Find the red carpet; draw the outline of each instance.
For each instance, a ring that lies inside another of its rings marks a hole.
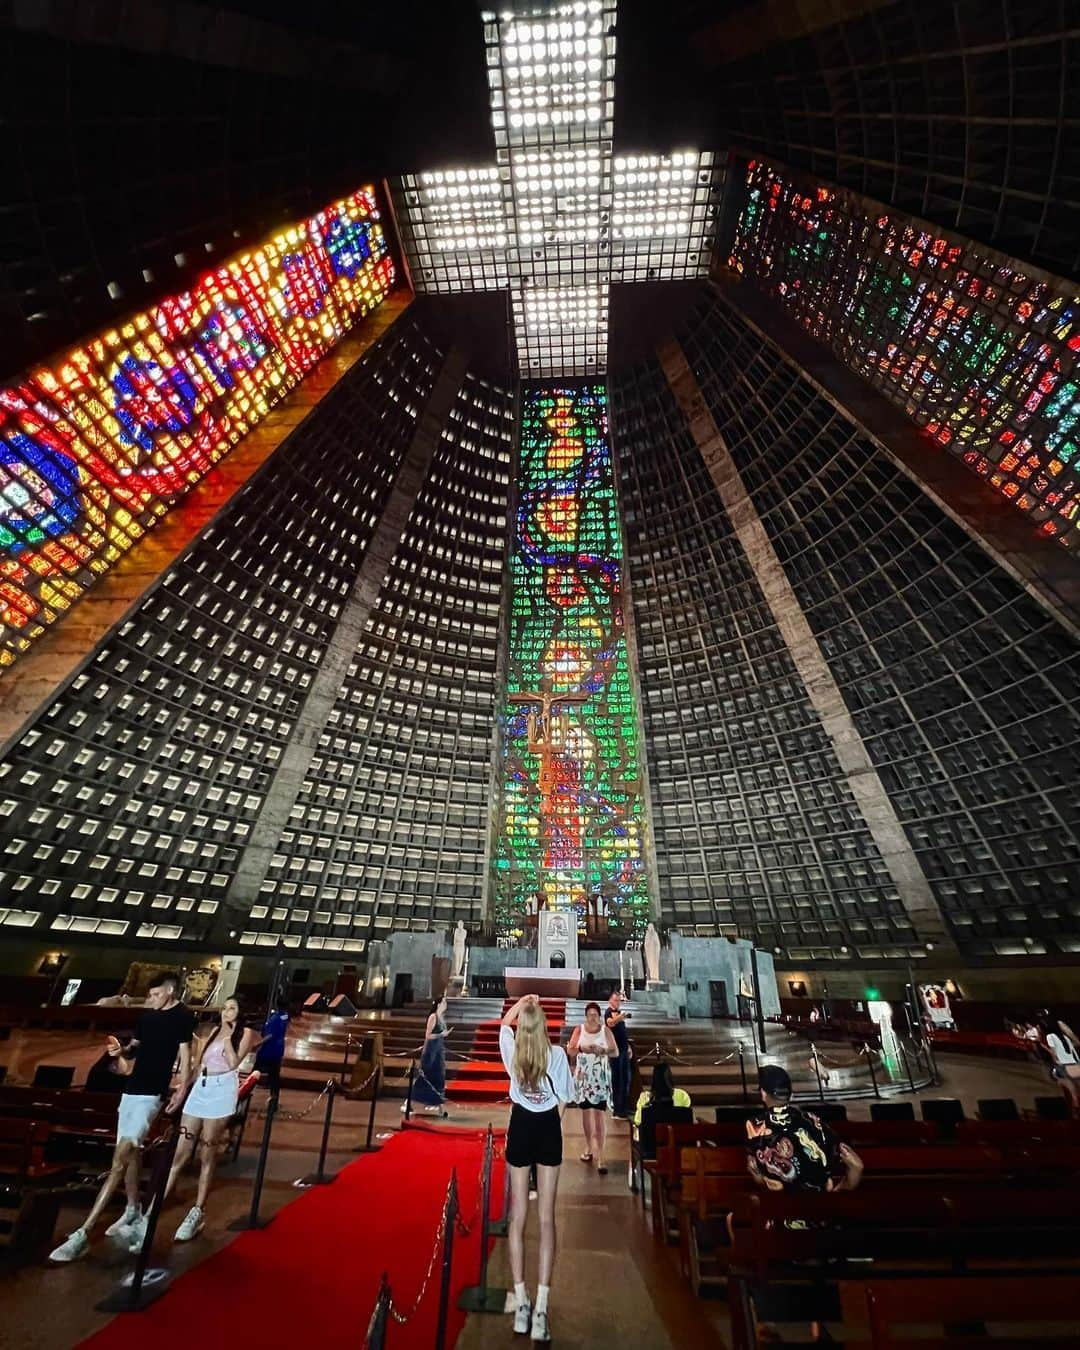
[[[313,1188],[280,1210],[267,1230],[239,1234],[228,1246],[179,1278],[161,1299],[139,1315],[121,1315],[81,1345],[98,1350],[142,1350],[147,1344],[189,1344],[211,1350],[255,1344],[262,1350],[291,1350],[316,1345],[362,1347],[382,1272],[387,1270],[397,1306],[406,1311],[417,1297],[431,1254],[451,1169],[457,1167],[462,1221],[471,1224],[469,1237],[455,1237],[447,1344],[454,1345],[466,1316],[455,1307],[459,1291],[477,1281],[479,1269],[479,1176],[483,1150],[482,1131],[435,1132],[411,1128],[398,1134],[378,1152],[348,1165],[331,1186]],[[439,1291],[439,1262],[419,1308],[404,1327],[390,1323],[387,1350],[425,1350],[434,1343]],[[493,1164],[492,1207],[497,1218],[502,1196],[502,1163]],[[159,1242],[155,1248],[164,1256],[168,1242]]]

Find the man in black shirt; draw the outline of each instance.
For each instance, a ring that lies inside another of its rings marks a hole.
[[[133,1039],[123,1048],[115,1037],[109,1037],[108,1054],[119,1061],[125,1079],[119,1103],[117,1137],[111,1168],[86,1221],[49,1255],[52,1262],[64,1264],[84,1256],[89,1249],[90,1234],[122,1179],[125,1187],[127,1203],[124,1215],[106,1230],[109,1236],[120,1236],[129,1246],[145,1233],[146,1219],[139,1206],[140,1147],[167,1096],[166,1112],[173,1113],[182,1105],[189,1084],[191,1044],[196,1017],[179,1002],[180,979],[173,973],[156,976],[148,991],[144,1011],[136,1025]],[[169,1096],[170,1083],[179,1056],[179,1081]]]
[[[789,1074],[779,1065],[766,1065],[759,1070],[759,1084],[766,1113],[747,1120],[748,1169],[755,1182],[769,1189],[819,1192],[856,1188],[863,1170],[862,1161],[854,1151],[839,1141],[834,1131],[809,1110],[805,1111],[791,1104],[792,1086]]]
[[[604,1013],[605,1026],[610,1027],[619,1055],[611,1060],[613,1115],[617,1118],[628,1119],[628,1100],[631,1076],[630,1059],[630,1048],[625,1014],[621,1011],[622,997],[619,992],[613,992]]]

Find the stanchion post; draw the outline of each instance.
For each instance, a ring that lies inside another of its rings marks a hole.
[[[446,1350],[447,1323],[454,1236],[459,1209],[456,1167],[452,1172],[450,1184],[446,1200],[442,1266],[437,1323],[434,1350]]]
[[[365,1143],[357,1147],[356,1152],[366,1152],[377,1151],[378,1146],[373,1143],[376,1111],[377,1103],[382,1081],[382,1065],[380,1064],[376,1067],[372,1088],[367,1126]]]
[[[923,1042],[925,1048],[927,1061],[927,1067],[931,1080],[932,1086],[938,1086],[939,1081],[935,1058],[933,1053],[932,1044],[932,1034],[928,1033]]]
[[[392,1299],[387,1273],[383,1272],[377,1297],[369,1323],[364,1350],[385,1350],[385,1341],[388,1317]]]
[[[410,1061],[406,1103],[404,1117],[406,1123],[410,1121],[412,1112],[412,1094],[415,1080],[416,1070],[416,1061],[414,1056]]]
[[[326,1087],[327,1102],[324,1114],[323,1129],[316,1171],[302,1178],[300,1185],[329,1185],[335,1180],[335,1176],[325,1176],[325,1162],[329,1139],[336,1091],[336,1085],[334,1079],[328,1079]]]
[[[117,1288],[96,1305],[96,1310],[112,1312],[133,1312],[142,1310],[164,1293],[170,1284],[166,1271],[157,1271],[150,1285],[146,1284],[147,1269],[168,1178],[177,1150],[181,1127],[179,1111],[171,1136],[156,1162],[146,1231],[131,1276],[121,1282]]]
[[[349,1055],[352,1043],[351,1034],[347,1034],[342,1063],[340,1071],[340,1084],[342,1088],[347,1087],[347,1076]]]
[[[742,1092],[744,1102],[749,1102],[748,1084],[746,1074],[744,1051],[742,1044],[740,1043],[738,1051]]]
[[[812,1041],[810,1043],[814,1067],[818,1085],[819,1097],[823,1102],[825,1099],[824,1087],[821,1076],[820,1065],[816,1044]]]
[[[898,1042],[901,1055],[908,1078],[911,1092],[914,1096],[916,1088],[911,1069],[909,1059],[902,1042]]]
[[[869,1070],[875,1098],[880,1098],[880,1094],[873,1063],[873,1052],[867,1042],[864,1046],[864,1050]]]
[[[489,1122],[485,1139],[481,1192],[480,1268],[478,1284],[463,1291],[458,1300],[458,1308],[467,1311],[485,1313],[502,1313],[505,1309],[507,1289],[488,1289],[487,1282],[490,1228],[490,1206],[491,1178],[494,1150],[492,1126]]]
[[[271,1091],[266,1110],[266,1114],[253,1188],[251,1205],[248,1216],[239,1218],[228,1225],[230,1231],[241,1231],[264,1228],[272,1221],[259,1217],[259,1208],[264,1180],[274,1116],[278,1108],[278,1092]]]

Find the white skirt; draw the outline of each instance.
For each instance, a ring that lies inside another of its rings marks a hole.
[[[235,1070],[215,1075],[198,1075],[183,1107],[183,1114],[206,1120],[224,1119],[233,1116],[237,1110],[239,1083],[239,1072]]]

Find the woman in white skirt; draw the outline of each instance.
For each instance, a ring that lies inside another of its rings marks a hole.
[[[181,1136],[164,1194],[170,1194],[179,1175],[197,1146],[201,1149],[200,1171],[196,1201],[176,1230],[175,1241],[188,1241],[197,1236],[204,1226],[205,1209],[215,1170],[220,1145],[228,1123],[237,1111],[239,1086],[239,1065],[262,1041],[252,1029],[243,1027],[238,1000],[229,997],[222,1007],[219,1026],[206,1038],[195,1042],[193,1085],[184,1106],[181,1124]]]

